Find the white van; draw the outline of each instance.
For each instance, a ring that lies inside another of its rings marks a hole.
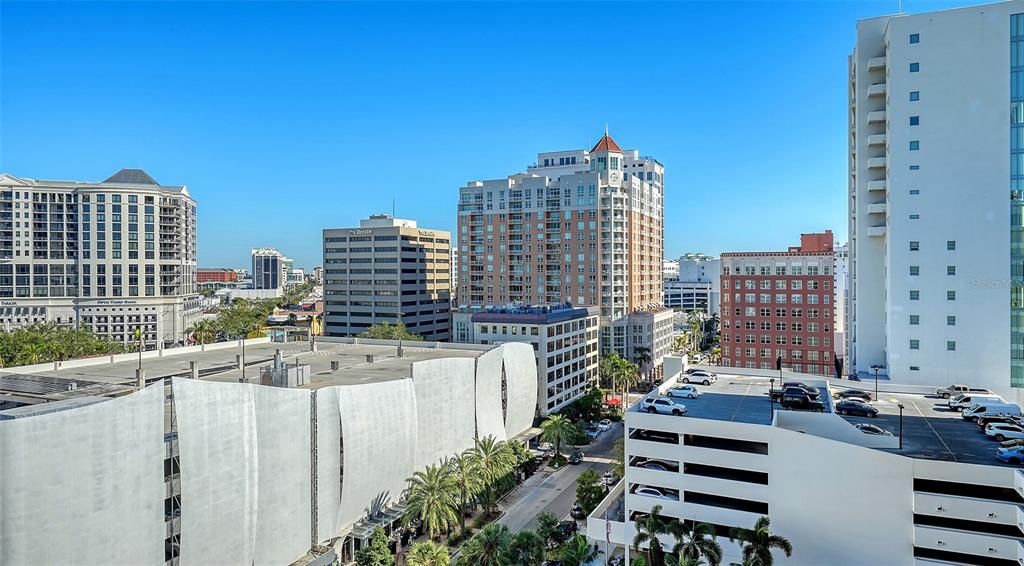
[[[958,395],[948,400],[948,405],[950,409],[960,411],[969,407],[975,404],[987,402],[1005,404],[1006,402],[1000,397],[996,395]]]
[[[982,402],[964,409],[961,417],[966,420],[973,421],[981,417],[987,417],[1000,415],[1011,416],[1021,416],[1021,410],[1019,406],[1015,404],[1005,403]]]

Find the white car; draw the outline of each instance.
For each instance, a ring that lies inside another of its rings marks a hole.
[[[609,471],[604,473],[602,477],[602,483],[607,486],[611,486],[615,484],[618,480],[617,476],[613,473]]]
[[[634,494],[640,495],[662,499],[667,499],[674,500],[676,499],[664,493],[660,490],[656,488],[647,486],[640,486],[634,490]]]
[[[598,423],[598,427],[601,432],[605,432],[611,429],[612,423],[609,419],[603,419]]]
[[[893,436],[892,433],[875,425],[866,423],[858,423],[853,425],[863,433],[872,435],[889,436]]]
[[[678,403],[670,397],[650,397],[643,400],[641,408],[649,413],[655,413],[668,414],[680,416],[686,413],[687,409],[685,405]]]
[[[990,424],[986,426],[985,434],[1001,442],[1008,439],[1024,439],[1024,428],[1016,425],[1005,423]]]
[[[538,448],[539,450],[546,453],[554,450],[554,446],[552,443],[548,442],[544,442],[540,444],[539,443]]]
[[[700,396],[700,391],[693,385],[685,384],[687,385],[680,385],[670,389],[666,393],[667,395],[673,397],[679,397],[683,398],[694,399]]]
[[[696,383],[700,383],[707,386],[717,381],[717,375],[711,372],[700,370],[696,370],[691,373],[682,375],[682,383],[687,384],[692,382]]]

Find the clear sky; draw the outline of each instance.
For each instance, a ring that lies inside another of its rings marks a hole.
[[[17,3],[0,1],[0,171],[31,178],[100,181],[122,167],[142,167],[162,184],[186,184],[199,203],[199,265],[244,268],[251,246],[275,246],[309,269],[321,263],[321,228],[354,226],[365,215],[392,210],[429,228],[455,229],[458,188],[471,179],[498,178],[525,169],[539,151],[589,147],[608,125],[617,143],[656,157],[666,166],[666,254],[774,249],[798,243],[798,233],[831,229],[843,241],[847,232],[847,56],[853,47],[856,20],[896,12],[897,1],[654,3],[219,3]],[[916,12],[968,4],[904,0],[904,10]]]

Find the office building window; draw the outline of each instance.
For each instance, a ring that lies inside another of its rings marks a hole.
[[[956,241],[952,240],[948,241],[947,242],[947,250],[951,251],[956,250]]]
[[[917,366],[913,365],[909,367],[910,371],[918,371],[920,370],[919,366]]]
[[[909,96],[909,100],[912,101],[919,101],[919,91],[911,91]]]
[[[909,70],[912,74],[913,73],[919,72],[919,63],[917,62],[913,62],[909,64]]]
[[[910,220],[918,220],[920,217],[920,215],[918,214],[910,214],[909,217]]]
[[[919,195],[920,194],[920,190],[918,189],[912,189],[908,191],[911,196]]]
[[[946,346],[947,351],[955,351],[956,349],[956,342],[954,341],[947,341]]]
[[[919,241],[910,241],[909,243],[909,247],[910,251],[918,251],[919,249]]]
[[[909,349],[914,350],[919,350],[919,340],[915,339],[911,339],[910,341],[909,339]]]
[[[919,150],[920,144],[918,140],[913,140],[909,142],[909,150],[911,151],[915,151]]]
[[[956,299],[956,291],[950,290],[948,291],[947,292],[947,301],[955,301]]]
[[[919,315],[909,315],[909,324],[912,325],[919,325],[919,321],[920,319]]]
[[[910,290],[909,293],[909,299],[912,300],[919,300],[920,296],[920,291],[918,290]]]
[[[920,166],[918,165],[910,165],[909,168],[909,170],[914,171],[920,170]]]
[[[910,267],[909,265],[909,274],[912,276],[918,276],[920,273],[920,267],[915,265],[911,265]]]
[[[909,119],[909,125],[911,126],[915,126],[919,125],[919,116],[910,116]]]
[[[920,36],[918,33],[914,33],[909,35],[909,43],[912,44],[916,44],[920,42]]]
[[[952,265],[948,265],[950,266],[947,266],[947,275],[951,276],[956,275],[956,266]]]
[[[952,315],[948,315],[950,316],[947,316],[947,325],[950,326],[955,326],[956,324],[956,316]]]

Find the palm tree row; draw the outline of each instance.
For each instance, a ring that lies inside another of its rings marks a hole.
[[[258,337],[260,327],[264,325],[269,315],[277,308],[296,304],[304,298],[314,286],[311,282],[292,288],[279,298],[250,300],[237,298],[231,304],[217,310],[216,318],[197,321],[187,331],[195,343],[203,344],[246,337]]]
[[[638,365],[623,358],[616,353],[608,353],[599,360],[599,378],[604,385],[613,390],[617,388],[622,391],[622,408],[626,407],[626,396],[629,388],[638,384],[640,380],[640,371]]]
[[[637,553],[643,552],[645,566],[694,566],[705,562],[711,566],[720,566],[723,556],[721,547],[715,539],[715,531],[712,526],[702,523],[684,522],[661,515],[662,506],[656,504],[648,515],[636,521],[636,534],[633,540],[633,547]],[[771,533],[769,517],[760,517],[752,529],[731,528],[729,539],[741,544],[743,562],[738,566],[771,566],[773,562],[772,550],[781,550],[788,558],[792,553],[792,545],[786,538]],[[677,540],[670,553],[666,552],[659,538],[668,534]],[[640,550],[645,543],[647,547],[645,551]]]
[[[505,525],[494,523],[488,525],[461,546],[458,563],[476,566],[537,566],[547,559],[559,561],[562,566],[581,566],[595,559],[600,554],[583,535],[576,534],[566,539],[551,540],[556,537],[551,530],[546,536],[536,532],[527,530],[512,534]]]
[[[78,328],[50,323],[41,323],[16,329],[12,331],[0,333],[0,367],[6,367],[53,362],[91,356],[121,353],[125,352],[125,344],[101,339],[86,328]]]

